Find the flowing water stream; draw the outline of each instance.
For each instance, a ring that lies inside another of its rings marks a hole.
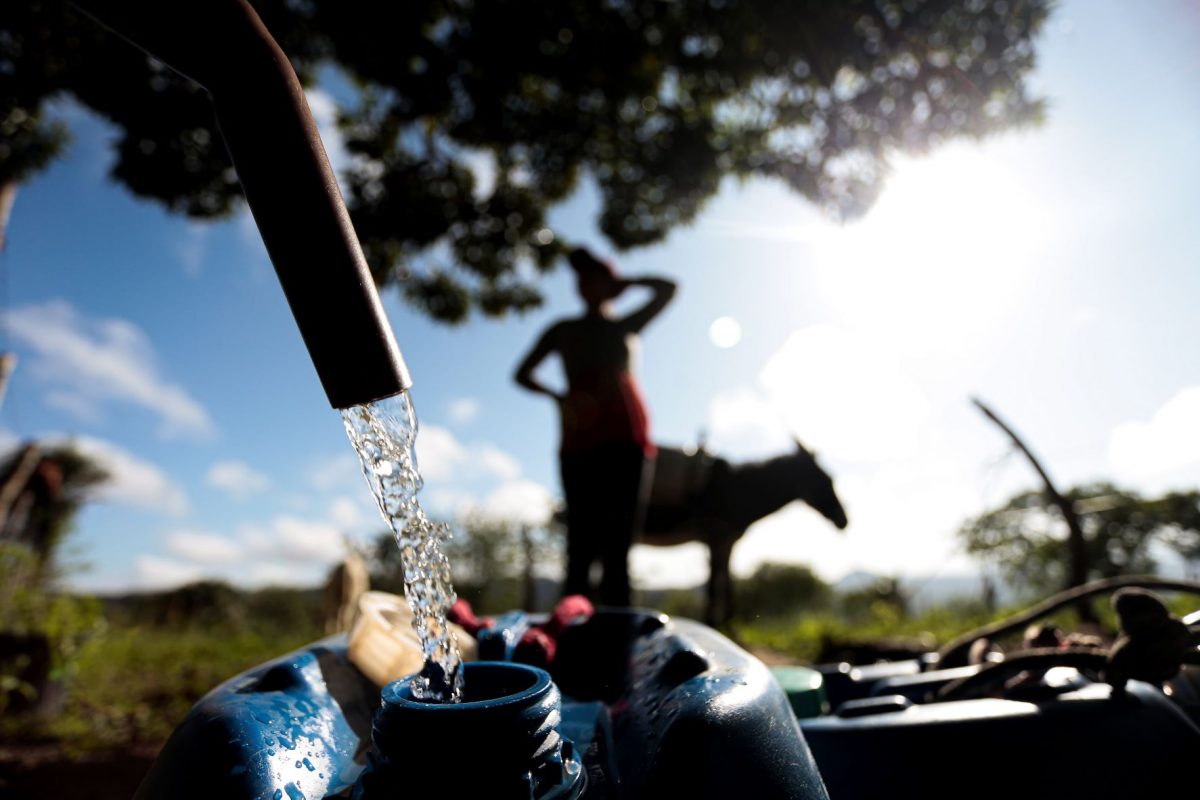
[[[425,668],[414,681],[413,692],[415,697],[433,702],[458,702],[462,693],[461,655],[457,641],[447,622],[447,614],[456,597],[452,586],[449,563],[440,546],[450,533],[446,525],[431,523],[420,506],[418,495],[422,483],[417,467],[414,448],[417,432],[415,411],[408,392],[342,410],[346,431],[360,459],[364,473],[383,516],[393,532],[401,554],[405,595],[414,616],[413,624],[424,652]]]

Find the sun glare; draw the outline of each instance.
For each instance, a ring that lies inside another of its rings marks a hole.
[[[713,321],[709,329],[709,335],[711,343],[719,348],[725,349],[733,347],[742,339],[742,329],[740,323],[732,317],[722,316]]]
[[[1025,286],[1045,222],[1031,190],[1001,164],[980,154],[977,149],[958,146],[924,159],[900,159],[876,206],[860,222],[827,228],[815,241],[816,275],[820,291],[840,320],[865,333],[884,335],[895,346],[912,345],[923,350],[956,348],[966,338],[999,323]]]

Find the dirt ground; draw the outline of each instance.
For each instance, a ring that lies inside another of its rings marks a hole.
[[[68,754],[57,745],[34,745],[0,746],[0,800],[130,800],[156,755],[155,749],[114,751],[83,754]]]

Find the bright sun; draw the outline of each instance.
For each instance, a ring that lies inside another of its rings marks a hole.
[[[1042,242],[1045,220],[1031,191],[1010,172],[969,147],[950,147],[926,159],[899,159],[878,202],[862,221],[844,226],[823,226],[815,241],[818,286],[833,310],[844,322],[865,333],[883,335],[892,344],[930,350],[985,330],[1001,321],[1028,279],[1032,257]]]

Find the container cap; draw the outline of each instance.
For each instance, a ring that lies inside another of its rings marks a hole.
[[[787,695],[794,714],[801,719],[820,716],[828,711],[828,703],[821,673],[807,667],[787,665],[770,667],[770,671],[782,687]]]

